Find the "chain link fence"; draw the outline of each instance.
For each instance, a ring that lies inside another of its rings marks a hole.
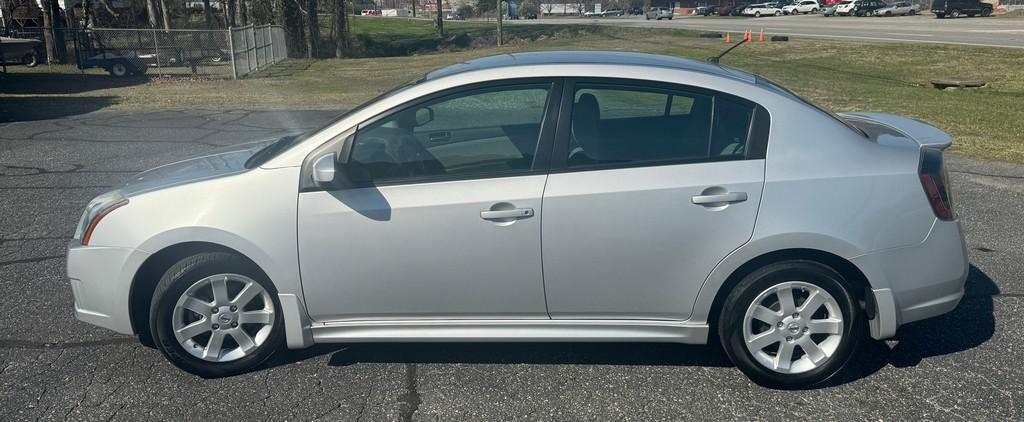
[[[283,28],[279,26],[263,25],[230,29],[230,43],[232,53],[232,70],[234,77],[241,77],[267,67],[287,57],[287,50]]]
[[[48,66],[50,71],[65,73],[88,69],[102,69],[114,76],[153,74],[160,76],[239,78],[258,71],[288,57],[284,31],[280,26],[266,25],[250,26],[225,30],[185,30],[91,28],[83,30],[56,29],[53,64],[47,65],[46,50],[41,45],[34,50],[40,66]],[[10,31],[3,35],[21,38],[42,39],[41,31],[23,31]]]

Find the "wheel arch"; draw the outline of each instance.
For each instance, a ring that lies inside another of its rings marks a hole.
[[[855,299],[863,304],[866,291],[871,285],[864,272],[849,260],[835,253],[820,249],[808,248],[785,248],[763,253],[747,260],[728,273],[724,280],[716,290],[705,315],[712,336],[716,331],[719,315],[726,298],[732,290],[745,276],[758,269],[773,263],[798,259],[816,262],[829,267],[842,275]]]
[[[166,246],[146,258],[133,276],[129,292],[129,316],[132,329],[145,344],[152,344],[152,337],[149,326],[149,317],[151,301],[156,287],[164,273],[173,265],[186,257],[201,253],[216,252],[224,252],[234,254],[249,260],[266,275],[262,268],[249,257],[235,249],[216,243],[204,241],[189,241]]]

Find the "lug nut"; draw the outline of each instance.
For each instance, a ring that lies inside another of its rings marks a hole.
[[[215,330],[220,328],[221,327],[217,324],[213,324],[212,327]]]
[[[238,326],[238,323],[236,322],[232,322],[231,325],[232,328],[234,328]]]
[[[789,342],[793,341],[793,337],[789,336],[787,336],[786,339],[787,342]]]
[[[799,313],[795,313],[791,316],[794,318],[799,318]]]
[[[230,309],[231,312],[233,312],[237,311],[237,307],[235,306],[231,306]]]
[[[211,311],[213,313],[217,313],[219,312],[219,308],[217,307],[213,307]]]
[[[807,333],[809,330],[809,328],[807,327],[805,327],[801,330],[805,333]]]
[[[782,329],[784,325],[783,322],[778,322],[777,324],[777,328]]]

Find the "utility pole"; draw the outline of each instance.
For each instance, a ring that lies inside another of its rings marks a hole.
[[[443,0],[436,0],[437,15],[436,18],[436,24],[439,36],[439,37],[443,38],[445,36],[443,24],[442,4]]]
[[[503,43],[502,17],[502,0],[497,0],[497,45],[502,47]]]

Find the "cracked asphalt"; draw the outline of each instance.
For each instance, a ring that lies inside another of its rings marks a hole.
[[[734,368],[717,347],[658,344],[381,344],[332,345],[282,353],[259,371],[224,379],[205,380],[180,371],[133,337],[120,336],[73,319],[71,290],[65,280],[64,247],[87,200],[144,169],[221,147],[313,128],[333,114],[328,112],[183,111],[151,113],[99,112],[59,119],[0,124],[0,420],[338,420],[631,420],[732,419],[753,420],[918,419],[1021,420],[1024,416],[1024,321],[1024,166],[950,158],[956,200],[966,231],[973,266],[964,300],[953,313],[903,327],[896,341],[865,343],[849,368],[823,389],[797,392],[775,391],[753,385]]]

